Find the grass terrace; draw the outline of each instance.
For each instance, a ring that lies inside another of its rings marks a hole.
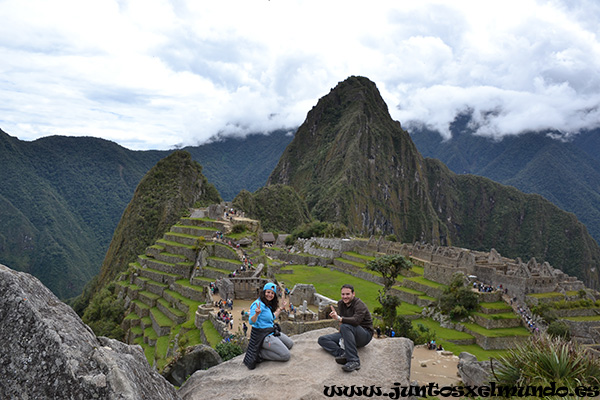
[[[427,279],[422,276],[417,276],[415,277],[405,278],[405,280],[408,280],[416,282],[430,287],[442,289],[447,287],[447,285],[446,285],[432,281]]]
[[[481,302],[479,303],[482,308],[493,310],[512,310],[512,309],[509,305],[502,301],[497,301],[499,302]]]
[[[526,296],[538,299],[560,299],[564,298],[564,295],[560,293],[556,292],[544,292],[546,293],[541,293],[529,294]]]
[[[223,338],[220,335],[210,320],[206,320],[202,325],[203,330],[208,342],[211,347],[215,348],[217,344],[219,344]]]
[[[452,352],[458,356],[461,352],[466,351],[476,356],[479,361],[488,360],[491,358],[498,358],[507,353],[507,350],[485,350],[476,344],[466,345],[461,345],[450,342],[449,340],[463,340],[474,339],[473,336],[467,333],[441,327],[439,323],[430,319],[416,319],[411,322],[416,329],[419,323],[436,333],[436,343],[441,343],[444,349]]]
[[[363,255],[359,253],[352,251],[347,251],[349,252],[344,252],[344,254],[354,257],[359,258],[365,260],[365,263],[376,259],[376,257]]]
[[[487,337],[493,337],[516,336],[530,336],[531,334],[527,328],[521,326],[512,328],[507,328],[487,329],[479,325],[472,323],[464,323],[464,326],[472,331]]]
[[[501,313],[491,314],[487,314],[479,312],[473,312],[473,315],[475,315],[488,319],[492,320],[503,319],[519,319],[520,317],[516,314],[512,312]]]
[[[291,265],[283,268],[282,271],[290,270],[295,271],[291,274],[276,274],[276,280],[285,282],[287,287],[292,287],[296,284],[313,284],[317,292],[334,300],[340,300],[340,289],[342,285],[347,283],[352,284],[355,288],[356,294],[367,306],[371,312],[374,308],[380,306],[377,300],[378,292],[383,286],[364,280],[336,270],[332,270],[327,267],[300,265]]]

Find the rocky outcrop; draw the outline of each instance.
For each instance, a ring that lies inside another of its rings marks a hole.
[[[351,373],[345,373],[330,355],[320,348],[316,339],[322,335],[335,332],[335,328],[327,328],[292,336],[295,346],[291,349],[292,357],[287,363],[267,361],[260,364],[253,370],[249,370],[242,362],[244,354],[204,371],[196,371],[177,392],[183,400],[226,399],[248,400],[270,398],[293,399],[325,399],[324,390],[334,385],[341,388],[354,385],[359,387],[372,385],[381,387],[383,392],[392,387],[396,381],[405,387],[409,385],[411,359],[413,348],[412,340],[400,338],[373,339],[370,344],[359,350],[362,369]]]
[[[171,383],[176,386],[181,386],[192,373],[198,370],[205,370],[219,364],[222,360],[218,353],[212,348],[209,346],[202,344],[201,345],[193,346],[185,349],[185,354],[179,358],[170,365],[166,367],[163,376]]]
[[[0,264],[0,377],[0,398],[5,399],[169,399],[179,399],[174,387],[148,365],[141,347],[127,345],[115,340],[95,336],[70,307],[63,303],[36,278],[28,274],[14,271]]]
[[[491,361],[478,361],[477,357],[467,352],[461,352],[459,356],[459,361],[457,366],[459,375],[462,381],[465,385],[476,386],[481,386],[488,385],[491,380]]]

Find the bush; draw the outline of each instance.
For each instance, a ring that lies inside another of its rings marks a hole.
[[[245,230],[246,232],[246,226],[243,224],[234,224],[231,231],[232,234],[243,233]]]
[[[398,240],[396,235],[394,234],[390,234],[385,237],[385,239],[388,241],[393,242],[397,242]]]
[[[444,291],[439,300],[439,306],[443,314],[450,315],[451,318],[456,319],[464,318],[470,314],[470,312],[477,310],[479,306],[477,294],[468,288],[464,286],[463,276],[457,274],[449,286]]]
[[[566,323],[557,320],[553,322],[548,326],[547,331],[548,335],[552,337],[558,337],[568,341],[571,339],[571,335],[569,327]]]
[[[230,342],[221,343],[217,344],[216,349],[217,352],[224,362],[229,360],[243,353],[242,348],[237,344]]]
[[[505,385],[534,386],[549,386],[554,383],[556,387],[565,386],[572,392],[579,386],[598,386],[600,374],[600,360],[590,356],[585,349],[576,343],[562,339],[558,337],[553,338],[547,335],[534,337],[524,345],[518,345],[501,358],[501,364],[495,368],[495,375],[498,383]]]

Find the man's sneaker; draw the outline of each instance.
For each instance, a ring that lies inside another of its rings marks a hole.
[[[350,372],[361,369],[360,368],[360,362],[356,361],[352,361],[348,362],[344,365],[342,367],[343,370],[347,372]]]
[[[345,355],[346,354],[343,354],[340,356],[335,357],[336,364],[337,363],[343,365],[345,365],[347,363],[347,359]]]

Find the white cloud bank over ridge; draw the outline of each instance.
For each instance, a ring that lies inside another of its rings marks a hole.
[[[380,1],[376,2],[340,1],[315,2],[286,0],[202,2],[182,0],[55,0],[1,0],[0,5],[0,58],[0,128],[26,141],[49,135],[98,136],[133,149],[162,149],[203,142],[218,132],[240,134],[298,127],[317,100],[349,75],[363,75],[375,81],[394,117],[408,128],[415,120],[449,136],[448,128],[457,113],[472,109],[479,134],[497,138],[530,130],[556,129],[565,133],[600,127],[600,41],[598,34],[600,3],[593,1]]]

